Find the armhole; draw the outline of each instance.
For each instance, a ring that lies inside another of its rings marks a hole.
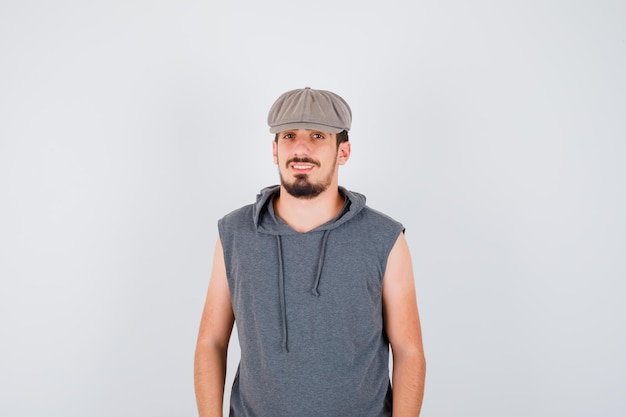
[[[398,239],[401,233],[405,234],[406,229],[401,223],[395,222],[394,232],[391,235],[391,237],[388,242],[385,249],[383,262],[382,267],[382,271],[381,284],[384,279],[386,272],[387,265],[390,254]]]

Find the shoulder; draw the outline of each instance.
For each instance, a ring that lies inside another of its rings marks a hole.
[[[374,248],[379,254],[388,255],[399,236],[404,230],[403,224],[386,214],[365,205],[361,209],[354,217],[345,223],[346,238],[351,240],[350,245],[354,245]]]
[[[367,219],[373,222],[379,223],[383,225],[399,227],[403,227],[401,222],[400,222],[388,215],[382,212],[372,208],[366,204],[361,212]]]
[[[340,193],[347,197],[351,204],[350,211],[354,211],[353,217],[358,220],[358,223],[365,223],[370,228],[379,228],[397,230],[398,232],[404,230],[403,224],[386,214],[373,208],[367,204],[365,195],[355,191],[340,187]]]
[[[252,223],[253,217],[253,204],[249,204],[232,211],[224,216],[218,220],[218,227],[220,234],[236,229],[240,228],[247,223]]]
[[[357,217],[364,225],[371,232],[383,235],[394,240],[400,233],[404,231],[404,227],[402,223],[388,215],[380,211],[374,209],[366,205],[359,213]]]

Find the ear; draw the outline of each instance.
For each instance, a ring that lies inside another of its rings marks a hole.
[[[277,147],[277,143],[274,139],[272,142],[273,158],[274,164],[276,165],[278,164]]]
[[[340,144],[338,150],[338,156],[337,160],[339,165],[344,165],[348,160],[350,156],[351,152],[351,142],[347,141]]]

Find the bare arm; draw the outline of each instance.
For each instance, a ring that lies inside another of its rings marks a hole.
[[[419,317],[417,306],[411,258],[406,240],[402,232],[398,238],[389,256],[383,283],[383,300],[386,331],[391,345],[393,357],[393,375],[392,379],[393,395],[393,417],[419,417],[424,392],[425,370],[425,362]]]
[[[194,367],[194,379],[197,404],[200,417],[222,417],[224,386],[225,382],[227,350],[234,322],[234,315],[232,310],[221,242],[218,238],[215,249],[212,271],[205,304],[202,316],[196,348]]]

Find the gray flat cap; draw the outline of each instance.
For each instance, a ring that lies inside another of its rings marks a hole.
[[[282,131],[294,129],[309,129],[329,133],[337,133],[350,129],[352,116],[350,107],[345,100],[338,95],[329,91],[312,89],[308,86],[303,89],[291,90],[281,95],[272,106],[268,115],[268,122],[270,133],[278,133]]]

